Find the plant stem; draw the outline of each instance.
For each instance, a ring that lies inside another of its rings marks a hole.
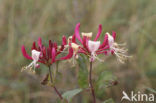
[[[62,95],[61,94],[53,84],[53,87],[55,91],[61,100],[63,99]],[[49,65],[49,71],[51,83],[53,83],[53,81],[51,69]]]
[[[92,62],[90,62],[90,66],[89,77],[89,85],[91,89],[93,99],[93,103],[96,103],[96,100],[94,90],[92,82]]]

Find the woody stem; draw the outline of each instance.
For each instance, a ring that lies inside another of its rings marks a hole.
[[[89,78],[89,86],[90,86],[93,99],[93,103],[96,103],[96,99],[94,89],[92,82],[92,62],[91,60],[90,65]]]
[[[53,87],[53,88],[61,100],[63,99],[62,95],[61,94],[57,89],[54,84]],[[52,74],[51,69],[49,65],[49,68],[50,80],[52,84],[53,82]]]

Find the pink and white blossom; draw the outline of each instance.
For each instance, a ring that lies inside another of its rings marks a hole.
[[[125,44],[119,44],[115,42],[116,34],[114,31],[111,36],[108,32],[106,33],[108,36],[108,44],[110,49],[109,52],[111,52],[111,53],[116,55],[118,60],[122,63],[124,63],[124,61],[128,58],[132,56],[127,56],[126,54],[128,50],[123,47]]]
[[[106,55],[113,54],[115,54],[116,55],[119,61],[123,63],[126,58],[131,56],[127,56],[124,54],[128,51],[125,49],[120,47],[124,45],[122,44],[117,44],[115,41],[116,35],[115,31],[114,33],[113,31],[111,36],[108,32],[105,34],[103,42],[97,41],[99,38],[102,32],[102,25],[100,24],[98,29],[98,33],[97,33],[95,38],[92,41],[92,34],[93,36],[92,32],[86,33],[82,32],[82,37],[81,37],[79,32],[80,24],[81,23],[78,23],[75,28],[75,31],[73,37],[72,35],[72,39],[70,36],[70,42],[76,46],[72,46],[73,50],[74,50],[74,56],[78,57],[78,53],[82,53],[86,55],[90,58],[90,61],[94,61],[96,59],[100,61],[104,61],[102,60],[96,56],[100,54]],[[73,47],[77,47],[77,49],[73,48]],[[78,39],[78,43],[77,41]]]
[[[40,37],[38,40],[38,47],[34,41],[31,49],[32,55],[33,56],[29,56],[29,54],[27,53],[25,48],[24,45],[21,47],[22,53],[24,57],[30,60],[33,60],[33,62],[29,65],[25,67],[29,68],[33,66],[36,68],[37,67],[39,67],[39,63],[38,65],[37,62],[43,63],[44,64],[48,66],[49,66],[58,61],[63,60],[70,59],[73,55],[73,49],[69,46],[68,50],[68,54],[67,55],[63,57],[57,58],[58,55],[62,54],[65,49],[65,45],[67,45],[67,41],[65,36],[62,37],[62,42],[61,46],[58,46],[57,43],[50,42],[52,41],[50,39],[49,42],[49,46],[47,47],[42,44],[42,40]]]
[[[100,54],[104,54],[108,51],[106,51],[108,48],[107,44],[106,46],[107,42],[107,37],[108,39],[107,34],[104,38],[104,41],[102,43],[99,41],[97,41],[100,36],[102,32],[102,26],[100,23],[98,30],[98,32],[96,36],[93,40],[91,40],[93,35],[92,32],[86,33],[82,32],[81,35],[82,33],[82,39],[79,32],[80,24],[81,23],[78,23],[75,28],[75,32],[71,39],[71,42],[75,44],[73,45],[78,45],[79,48],[75,51],[75,49],[73,49],[75,53],[75,55],[76,57],[78,53],[82,53],[88,56],[89,56],[90,60],[90,61],[94,61],[96,59],[101,60],[99,61],[103,61],[96,56]],[[81,43],[79,43],[75,40],[78,39],[78,41]]]

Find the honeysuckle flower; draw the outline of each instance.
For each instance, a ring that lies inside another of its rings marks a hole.
[[[96,56],[100,54],[104,54],[108,51],[106,50],[109,49],[107,44],[108,37],[109,36],[105,35],[104,40],[102,43],[99,41],[97,41],[101,34],[102,30],[102,26],[100,23],[98,30],[98,32],[95,38],[93,39],[95,40],[91,40],[93,34],[91,33],[93,32],[86,33],[82,32],[81,35],[82,33],[82,39],[79,33],[80,24],[79,22],[76,26],[75,31],[75,33],[70,40],[74,46],[70,46],[72,47],[75,54],[76,56],[77,54],[75,53],[82,53],[86,55],[90,58],[90,61],[94,61],[96,59],[101,60],[99,61],[103,61]],[[80,44],[75,40],[78,39],[78,40],[80,43]],[[76,47],[77,49],[74,48]]]
[[[28,68],[32,65],[34,65],[34,67],[37,67],[37,65],[40,65],[36,63],[38,62],[42,63],[48,66],[52,65],[54,62],[62,60],[70,59],[73,55],[73,49],[69,46],[68,50],[68,54],[66,56],[58,58],[57,57],[59,54],[64,53],[65,47],[66,44],[67,46],[67,41],[65,36],[63,36],[62,39],[62,45],[60,46],[57,45],[57,43],[52,43],[50,39],[49,42],[49,46],[47,47],[42,44],[42,41],[40,37],[38,40],[38,45],[37,47],[35,42],[34,41],[31,49],[32,55],[33,56],[29,56],[26,51],[24,45],[21,47],[22,53],[24,57],[30,60],[34,60],[33,61],[30,65],[26,66]]]
[[[91,53],[91,59],[90,57],[91,60],[89,61],[94,61],[94,60],[96,56],[96,52],[98,49],[100,45],[100,41],[93,41],[89,40],[88,43],[88,48]]]
[[[74,56],[77,57],[78,55],[77,54],[79,49],[79,45],[75,44],[76,43],[71,43],[71,47],[72,47],[74,52]]]
[[[118,60],[122,63],[124,63],[124,62],[128,57],[132,57],[131,56],[127,56],[126,53],[128,50],[129,49],[125,49],[123,46],[126,44],[119,44],[115,42],[116,34],[115,32],[112,32],[112,37],[107,31],[106,35],[108,35],[108,44],[110,49],[109,52],[111,52],[111,53],[116,55]]]
[[[96,36],[93,40],[91,40],[92,38],[92,34],[93,36],[92,32],[86,33],[82,32],[81,35],[82,33],[82,39],[79,32],[80,24],[81,23],[78,23],[75,28],[75,33],[72,37],[71,39],[71,36],[69,41],[73,44],[75,45],[71,46],[72,47],[74,51],[74,55],[77,56],[78,53],[82,53],[88,56],[90,60],[90,61],[94,61],[96,59],[100,61],[104,61],[102,60],[101,59],[97,57],[97,55],[102,54],[107,55],[111,54],[115,54],[116,55],[118,60],[122,63],[123,63],[126,58],[131,56],[128,56],[124,54],[127,52],[127,49],[123,48],[120,47],[125,45],[121,44],[119,44],[115,42],[116,34],[115,32],[112,32],[112,36],[107,32],[104,37],[104,39],[102,43],[99,41],[97,41],[101,34],[102,30],[102,26],[100,23],[98,30],[98,32]],[[77,39],[79,42],[79,43],[75,40]]]
[[[32,50],[32,57],[33,61],[30,65],[30,67],[32,63],[34,66],[34,67],[38,67],[40,65],[36,63],[38,62],[40,56],[40,52],[36,51],[37,50]]]
[[[40,55],[40,52],[35,50],[32,50],[32,56],[31,57],[33,61],[27,66],[23,67],[21,71],[28,69],[32,72],[34,73],[34,68],[39,68],[40,65],[38,64],[37,63],[39,59]]]

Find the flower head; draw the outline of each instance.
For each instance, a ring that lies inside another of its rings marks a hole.
[[[91,40],[92,38],[92,34],[93,36],[92,32],[86,33],[82,32],[81,35],[82,33],[82,39],[79,32],[80,24],[81,23],[78,23],[75,28],[75,33],[72,37],[72,43],[74,43],[74,45],[78,45],[79,47],[77,51],[75,52],[78,53],[82,53],[88,56],[89,56],[90,60],[91,61],[95,61],[93,60],[97,59],[101,61],[102,60],[98,58],[97,55],[100,54],[106,53],[105,52],[105,50],[108,49],[106,45],[107,41],[107,39],[106,35],[102,44],[100,41],[97,41],[101,34],[102,30],[102,26],[100,23],[99,27],[98,32],[95,38],[93,39],[95,40]],[[80,44],[76,42],[76,39],[79,39],[77,40],[81,43]]]
[[[96,59],[100,61],[104,61],[100,59],[96,56],[100,54],[108,55],[111,51],[111,53],[116,55],[117,56],[119,61],[122,62],[126,59],[124,58],[130,57],[123,54],[127,52],[127,50],[124,50],[126,49],[120,47],[121,45],[122,44],[118,44],[115,42],[116,34],[115,32],[112,32],[112,36],[108,33],[105,34],[103,42],[97,41],[100,36],[102,32],[102,26],[100,23],[98,30],[98,32],[96,36],[93,40],[91,40],[92,38],[92,34],[93,36],[92,32],[86,33],[82,32],[81,35],[82,33],[82,39],[79,32],[80,24],[81,23],[78,23],[75,28],[75,32],[73,36],[72,35],[72,39],[70,36],[70,42],[72,42],[72,44],[75,44],[71,47],[73,48],[75,52],[74,54],[77,55],[78,53],[82,53],[88,56],[90,60],[90,61],[94,61]],[[79,43],[75,40],[77,39],[79,42]],[[75,48],[76,46],[76,50]]]
[[[34,41],[31,49],[32,55],[33,56],[29,56],[26,51],[24,45],[23,45],[21,49],[22,51],[23,56],[28,59],[33,60],[32,63],[31,63],[27,66],[23,68],[25,69],[32,68],[32,66],[35,68],[39,67],[39,63],[38,65],[37,62],[43,63],[44,64],[48,66],[49,66],[56,62],[57,61],[69,59],[72,57],[73,53],[73,50],[70,46],[68,49],[68,54],[66,56],[58,58],[57,57],[59,54],[64,53],[65,47],[66,44],[67,46],[67,42],[65,36],[63,36],[62,41],[62,45],[60,46],[56,45],[58,44],[56,43],[51,42],[51,40],[49,40],[49,46],[47,47],[42,44],[42,40],[40,37],[38,40],[38,45],[37,47],[35,42]]]

